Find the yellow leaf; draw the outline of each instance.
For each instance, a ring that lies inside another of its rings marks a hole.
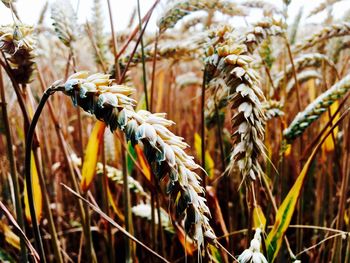
[[[151,169],[147,160],[140,146],[136,145],[134,147],[136,154],[138,158],[138,160],[143,172],[143,174],[146,178],[147,180],[151,182]]]
[[[326,153],[333,152],[334,150],[334,145],[332,135],[331,133],[326,139],[323,145],[322,146],[322,150]],[[336,101],[330,106],[330,111],[332,116],[334,115],[337,110],[339,106],[339,103],[340,102]],[[325,125],[329,122],[330,118],[328,113],[322,116],[322,123]],[[340,113],[339,113],[333,118],[332,123],[335,123],[340,117]],[[338,127],[335,127],[333,131],[334,137],[336,138],[338,131]],[[330,130],[329,126],[326,131],[326,132]]]
[[[260,206],[258,204],[255,208],[254,206],[253,215],[253,226],[254,228],[258,228],[265,229],[266,223],[266,219],[262,210]]]
[[[158,73],[158,75],[156,79],[158,79],[157,92],[157,98],[160,98],[154,101],[156,101],[156,112],[161,112],[162,106],[164,86],[164,82],[165,72],[166,71],[162,70]]]
[[[298,200],[300,196],[303,185],[307,174],[313,159],[320,145],[320,142],[314,149],[304,166],[296,181],[283,201],[277,212],[274,225],[267,238],[266,243],[268,258],[269,262],[273,262],[278,253],[281,246],[284,235],[287,229],[288,228]]]
[[[109,203],[112,207],[113,210],[119,219],[120,220],[123,222],[125,222],[125,219],[123,214],[119,209],[115,203],[114,200],[112,193],[108,184],[107,182],[107,192]]]
[[[42,212],[42,194],[40,186],[38,174],[36,164],[34,160],[34,155],[32,151],[31,156],[31,166],[32,184],[34,203],[34,205],[36,213],[37,220],[39,223],[41,218]],[[24,182],[24,194],[25,214],[26,218],[29,223],[31,223],[31,217],[29,205],[29,201],[27,191],[27,186],[25,180]]]
[[[97,162],[100,143],[102,142],[103,138],[104,131],[106,126],[104,122],[98,121],[95,125],[90,136],[87,146],[84,158],[84,161],[82,169],[82,177],[81,182],[80,184],[81,188],[84,192],[88,190],[94,177],[96,173],[96,168]]]
[[[3,233],[5,237],[5,241],[12,246],[18,250],[20,249],[20,238],[12,231],[8,225],[7,225],[2,221],[0,221],[0,229],[2,233]]]
[[[209,151],[207,149],[205,152],[205,170],[210,178],[213,178],[214,176],[214,168],[215,166],[213,158],[211,156]],[[199,134],[195,132],[194,137],[194,146],[196,153],[198,159],[201,160],[202,156],[202,152],[201,147],[202,140]]]

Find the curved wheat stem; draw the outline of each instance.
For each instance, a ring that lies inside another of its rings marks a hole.
[[[309,53],[311,54],[306,54],[302,55],[294,60],[294,65],[296,72],[299,72],[309,67],[320,67],[324,63],[328,65],[334,70],[336,71],[336,67],[334,63],[326,56],[322,54],[318,53]],[[280,73],[275,77],[274,86],[277,90],[278,90],[293,77],[293,68],[292,64],[288,64],[290,65],[287,65],[285,71]]]
[[[326,40],[336,37],[347,36],[345,35],[350,35],[350,23],[348,22],[341,22],[343,23],[334,24],[330,26],[327,26],[323,28],[318,32],[309,37],[306,38],[299,43],[296,44],[293,50],[296,53],[308,48],[312,47],[317,44],[321,43]]]
[[[13,72],[14,77],[18,83],[23,84],[29,83],[33,72],[35,63],[34,61],[35,55],[34,48],[35,42],[33,36],[33,27],[27,25],[19,24],[12,24],[14,25],[2,26],[0,28],[0,50],[4,52],[9,62]]]
[[[164,32],[166,30],[175,26],[175,24],[185,16],[193,12],[203,10],[210,11],[208,10],[218,11],[233,16],[244,16],[245,14],[243,9],[237,5],[229,1],[223,0],[224,1],[216,0],[181,0],[175,2],[162,16],[158,22],[158,25],[160,32]]]
[[[71,97],[73,102],[106,123],[113,132],[118,128],[124,132],[133,145],[138,144],[142,145],[146,156],[156,175],[159,180],[164,179],[168,182],[167,189],[167,193],[171,196],[178,219],[185,217],[185,228],[190,237],[197,241],[199,247],[203,247],[205,240],[212,241],[216,238],[210,226],[208,217],[211,213],[205,203],[206,199],[201,196],[205,191],[200,185],[200,176],[193,171],[201,167],[193,161],[194,158],[188,155],[184,151],[188,146],[181,137],[176,136],[167,128],[175,123],[166,119],[164,113],[153,114],[148,111],[142,110],[135,112],[133,106],[135,101],[128,96],[133,92],[132,88],[121,85],[112,85],[108,75],[100,74],[89,75],[86,71],[71,75],[64,85],[64,90],[65,94]]]
[[[333,102],[338,99],[342,97],[346,92],[350,90],[350,76],[349,74],[341,80],[335,84],[329,89],[318,97],[310,104],[306,107],[304,111],[298,113],[287,129],[285,129],[283,133],[285,138],[290,141],[294,140],[296,138],[303,133],[304,130],[314,121],[320,117],[322,113],[324,113]]]

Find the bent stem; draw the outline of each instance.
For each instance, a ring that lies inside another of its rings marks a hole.
[[[29,128],[26,139],[25,156],[25,177],[27,188],[27,192],[28,196],[30,213],[33,227],[36,248],[38,252],[41,262],[46,263],[45,252],[43,248],[42,237],[41,239],[40,231],[35,209],[34,203],[32,183],[31,168],[31,151],[35,132],[35,128],[38,122],[39,118],[44,106],[48,99],[58,88],[51,87],[46,90],[43,95],[38,106],[37,110],[36,110]]]

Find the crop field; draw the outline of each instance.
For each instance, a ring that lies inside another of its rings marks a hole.
[[[40,6],[33,0],[0,0],[0,262],[76,262],[80,263],[139,262],[212,262],[216,263],[315,262],[350,262],[350,0],[316,0],[311,9],[291,8],[296,0],[164,0],[144,1],[90,0],[51,0]],[[134,5],[133,11],[121,15],[127,25],[121,31],[117,5]],[[21,2],[31,2],[35,11],[28,23]],[[340,4],[346,8],[339,13]]]

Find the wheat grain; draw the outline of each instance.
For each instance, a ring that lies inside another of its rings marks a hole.
[[[347,75],[341,80],[335,84],[329,89],[318,97],[311,103],[306,107],[304,111],[298,113],[287,129],[285,129],[283,133],[285,138],[290,141],[294,140],[297,137],[301,135],[306,128],[310,126],[310,124],[321,116],[328,108],[334,101],[342,97],[345,93],[349,91],[350,87],[350,75]]]

